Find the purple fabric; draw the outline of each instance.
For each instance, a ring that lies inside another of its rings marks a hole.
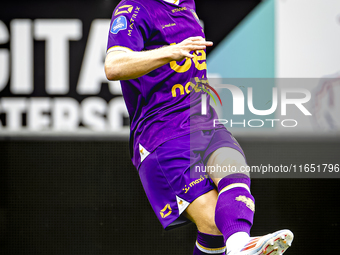
[[[251,183],[250,179],[247,175],[240,173],[235,173],[237,174],[232,174],[220,180],[218,184],[218,192],[219,192],[224,188],[230,185],[230,184],[237,183],[243,183],[247,185],[250,189],[250,183]]]
[[[190,203],[200,196],[215,188],[215,186],[209,177],[207,178],[206,173],[202,173],[195,178],[191,178],[191,170],[197,166],[203,167],[202,155],[209,145],[215,132],[202,131],[198,131],[188,135],[170,140],[157,147],[154,152],[147,157],[142,163],[139,169],[139,175],[144,189],[151,205],[160,222],[164,228],[168,229],[183,223],[178,221],[179,213],[180,209],[177,204],[176,195],[182,199]],[[163,219],[160,212],[168,203],[172,209],[172,213]],[[196,144],[195,151],[190,148],[190,140],[199,141],[201,142]]]
[[[203,233],[199,231],[198,230],[197,238],[197,242],[204,247],[212,249],[216,248],[220,248],[225,247],[225,244],[223,236],[213,235]],[[193,254],[194,255],[203,255],[207,254],[198,249],[196,245],[195,246]],[[225,254],[225,252],[221,252],[223,253],[214,253],[218,255],[221,254]]]
[[[203,91],[187,93],[193,88],[187,85],[193,78],[206,79],[206,68],[197,68],[197,66],[204,66],[205,60],[205,51],[200,53],[196,61],[188,59],[176,63],[177,67],[186,64],[189,68],[185,71],[175,71],[169,63],[137,79],[125,81],[121,81],[123,95],[130,117],[131,128],[130,145],[133,164],[138,168],[140,164],[139,143],[148,151],[152,152],[161,144],[171,139],[185,135],[197,130],[208,130],[213,128],[213,120],[218,118],[213,108],[208,105],[207,115],[201,115],[201,95]],[[133,1],[121,1],[113,12],[107,47],[109,49],[115,46],[120,46],[128,48],[134,51],[142,51],[155,49],[174,43],[179,43],[190,36],[200,36],[205,37],[203,30],[194,14],[195,7],[194,0],[182,0],[178,6],[161,0],[135,0]],[[121,22],[126,20],[126,26]]]
[[[215,186],[211,179],[206,177],[207,173],[195,173],[196,166],[202,169],[204,166],[204,160],[206,156],[206,151],[212,148],[217,149],[223,146],[233,146],[231,135],[224,127],[223,129],[213,130],[197,131],[185,136],[170,140],[157,147],[142,163],[139,169],[139,175],[146,194],[153,209],[163,227],[167,229],[171,228],[183,223],[183,219],[178,219],[180,209],[177,204],[176,195],[181,198],[190,203],[200,196],[215,188]],[[160,212],[168,203],[172,210],[171,214],[164,218],[161,216]],[[242,151],[237,145],[235,149]]]
[[[198,230],[197,239],[198,243],[203,246],[209,248],[220,248],[225,247],[225,242],[224,244],[223,236],[219,235],[214,235],[203,233],[199,231]]]
[[[215,221],[216,225],[223,235],[225,241],[233,234],[237,232],[245,232],[249,234],[253,223],[254,212],[249,208],[247,207],[246,203],[241,201],[237,201],[236,198],[240,196],[244,196],[248,199],[250,199],[254,202],[254,198],[246,189],[241,187],[236,187],[238,188],[233,188],[220,194],[217,202],[215,214]],[[241,174],[235,174],[224,178],[219,182],[218,186],[219,192],[225,187],[231,184],[236,183],[246,183],[250,188],[250,179]]]

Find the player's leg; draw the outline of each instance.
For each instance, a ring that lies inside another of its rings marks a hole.
[[[202,195],[193,201],[187,208],[183,214],[186,217],[196,224],[198,230],[204,233],[216,235],[222,235],[216,226],[215,223],[214,217],[218,194],[217,191],[214,189]]]
[[[248,240],[251,227],[253,223],[253,218],[255,209],[254,198],[250,192],[250,180],[249,175],[241,173],[241,167],[247,165],[243,155],[238,151],[232,148],[222,147],[213,152],[209,158],[207,165],[208,168],[212,166],[216,167],[229,167],[230,171],[208,173],[218,188],[218,199],[215,212],[215,221],[217,226],[223,235],[227,245],[227,249],[229,250],[243,246]]]
[[[139,169],[139,175],[145,191],[152,207],[163,227],[167,229],[173,228],[187,222],[193,221],[197,224],[198,228],[197,240],[195,246],[194,255],[213,254],[225,254],[225,245],[223,237],[216,227],[214,220],[214,216],[217,199],[217,193],[215,186],[205,173],[195,177],[190,176],[191,169],[197,165],[203,167],[204,163],[200,154],[201,148],[196,152],[190,149],[190,136],[188,135],[164,143],[144,159]],[[206,138],[206,143],[202,144],[209,144],[210,139]],[[204,140],[199,136],[200,141]]]
[[[224,239],[222,235],[216,226],[214,218],[215,212],[215,208],[217,200],[217,190],[213,189],[194,200],[187,208],[183,214],[185,216],[189,219],[196,224],[198,230],[197,237],[195,245],[193,255],[219,254],[225,254],[225,244]]]
[[[249,234],[253,223],[253,218],[255,210],[255,201],[250,191],[250,181],[249,174],[243,171],[247,165],[244,157],[238,149],[227,147],[221,147],[213,152],[210,156],[207,162],[207,167],[219,166],[225,169],[230,169],[230,171],[218,172],[210,173],[210,176],[218,188],[218,196],[215,213],[215,219],[216,225],[223,235],[227,246],[228,255],[235,254],[251,254],[270,253],[274,255],[282,254],[290,245],[294,235],[288,230],[279,231],[262,237],[250,238]]]

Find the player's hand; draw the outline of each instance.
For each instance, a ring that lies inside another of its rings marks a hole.
[[[195,51],[197,53],[198,50],[202,50],[206,49],[207,46],[212,46],[213,42],[209,41],[206,41],[203,37],[199,36],[195,37],[190,37],[186,39],[180,43],[173,45],[170,46],[172,58],[173,60],[180,61],[187,57],[189,58],[193,58],[195,56],[189,52]]]

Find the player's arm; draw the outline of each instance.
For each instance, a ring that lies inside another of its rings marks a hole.
[[[189,52],[198,50],[202,50],[206,48],[206,46],[212,46],[213,43],[208,41],[201,37],[190,37],[178,44],[168,46],[153,50],[148,51],[136,52],[114,51],[107,54],[105,61],[105,72],[108,80],[123,80],[134,79],[142,76],[172,61],[182,61],[185,57],[192,58],[195,56]]]

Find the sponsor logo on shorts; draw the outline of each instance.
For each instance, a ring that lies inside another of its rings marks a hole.
[[[239,195],[241,196],[236,197],[235,200],[238,201],[245,203],[247,207],[253,211],[254,213],[255,211],[255,205],[252,199],[248,198],[245,196]]]
[[[110,32],[114,34],[117,34],[119,31],[124,30],[127,28],[127,21],[125,17],[124,16],[120,16],[116,18],[113,22],[111,27]]]
[[[130,13],[132,12],[133,8],[133,6],[131,5],[122,5],[124,6],[120,6],[115,12],[114,16],[121,14]]]
[[[172,213],[172,208],[171,210],[170,204],[167,204],[160,212],[160,214],[162,218],[166,218],[168,216]]]
[[[192,187],[193,187],[203,181],[208,178],[208,175],[203,175],[205,176],[200,176],[200,178],[193,181],[189,184],[189,186],[188,188],[186,184],[185,187],[181,190],[185,191],[186,194],[190,189]]]

